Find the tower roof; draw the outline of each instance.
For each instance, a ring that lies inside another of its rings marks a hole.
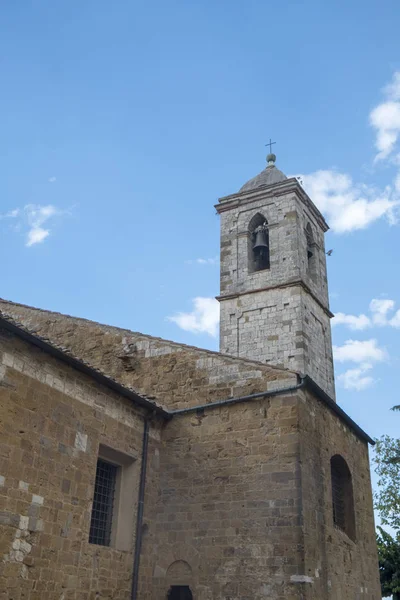
[[[239,191],[242,192],[253,190],[263,186],[267,186],[275,184],[283,181],[287,179],[285,174],[275,167],[275,163],[276,157],[274,154],[269,154],[267,157],[267,167],[259,174],[250,180],[241,187]]]

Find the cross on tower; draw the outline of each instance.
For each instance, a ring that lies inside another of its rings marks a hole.
[[[272,142],[271,137],[269,143],[268,143],[264,146],[269,146],[270,148],[270,153],[272,153],[272,145],[275,144],[276,144],[276,142]]]

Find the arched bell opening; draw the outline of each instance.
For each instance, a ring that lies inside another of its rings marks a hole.
[[[268,223],[267,219],[260,213],[257,213],[251,220],[249,224],[248,235],[248,267],[249,273],[265,270],[270,268],[269,232]]]
[[[305,231],[306,235],[307,249],[307,270],[309,274],[312,278],[315,278],[317,274],[317,258],[316,251],[317,249],[312,230],[310,223],[307,223],[306,229]]]

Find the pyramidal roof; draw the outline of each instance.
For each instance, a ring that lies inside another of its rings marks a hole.
[[[276,156],[273,154],[269,154],[267,157],[267,167],[258,175],[251,179],[240,188],[239,192],[243,192],[253,190],[262,187],[271,185],[282,182],[287,179],[286,175],[275,166]]]

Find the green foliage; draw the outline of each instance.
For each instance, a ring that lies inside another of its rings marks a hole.
[[[376,472],[378,476],[378,490],[375,494],[375,507],[378,511],[383,525],[388,525],[395,529],[400,531],[400,439],[395,439],[386,435],[377,440],[375,450],[375,458]]]
[[[377,536],[380,576],[382,595],[383,597],[387,597],[393,595],[393,599],[396,600],[400,599],[400,542],[394,538],[380,527],[378,527],[379,533]]]

